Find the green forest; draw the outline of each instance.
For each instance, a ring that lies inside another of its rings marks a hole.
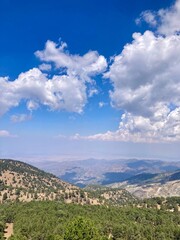
[[[14,223],[14,235],[9,238],[9,240],[104,240],[108,239],[119,240],[168,240],[172,239],[176,240],[180,240],[180,215],[178,211],[170,212],[164,209],[159,210],[151,208],[139,208],[131,206],[117,207],[119,206],[97,206],[70,204],[65,204],[59,201],[46,201],[38,202],[34,201],[29,203],[6,203],[0,205],[0,239],[4,239],[3,234],[5,226],[5,223]]]

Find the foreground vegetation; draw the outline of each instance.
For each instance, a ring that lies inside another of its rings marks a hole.
[[[168,240],[172,239],[176,240],[180,240],[180,214],[175,212],[170,212],[162,210],[140,208],[129,206],[124,207],[90,206],[86,205],[84,206],[72,204],[66,204],[54,201],[46,201],[42,202],[18,203],[8,203],[0,205],[0,239],[3,239],[3,234],[5,223],[10,222],[14,222],[14,234],[9,240],[93,240],[103,240],[107,239],[122,240],[124,239],[129,240]]]

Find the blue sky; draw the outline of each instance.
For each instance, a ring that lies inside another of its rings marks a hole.
[[[75,1],[71,0],[43,0],[34,0],[27,2],[20,0],[1,0],[0,5],[0,29],[1,33],[0,42],[0,156],[8,158],[40,160],[45,159],[51,160],[95,158],[146,158],[179,159],[180,125],[180,35],[180,0],[137,1],[101,0],[92,1],[84,0]]]

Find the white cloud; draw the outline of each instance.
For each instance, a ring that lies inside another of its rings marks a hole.
[[[101,108],[105,106],[106,104],[106,103],[101,101],[100,103],[99,101],[99,108]]]
[[[179,32],[180,32],[180,0],[177,0],[173,6],[171,8],[167,9],[162,9],[158,11],[158,14],[160,18],[161,23],[160,24],[158,28],[158,32],[167,35],[173,34]]]
[[[97,51],[90,51],[82,56],[78,55],[72,55],[68,52],[66,51],[67,45],[67,44],[62,42],[60,46],[55,43],[52,41],[47,41],[45,47],[46,48],[42,51],[37,51],[35,54],[40,60],[46,62],[50,63],[54,63],[57,69],[60,69],[65,68],[66,71],[69,76],[77,77],[84,81],[91,81],[91,77],[92,77],[105,71],[107,66],[107,62],[103,55],[99,55]]]
[[[139,33],[132,34],[134,39],[132,43],[125,46],[121,54],[115,57],[109,71],[105,75],[106,78],[110,78],[114,89],[110,93],[111,100],[113,106],[124,111],[125,113],[122,118],[117,132],[110,132],[93,136],[91,138],[106,140],[129,141],[180,141],[180,135],[180,76],[180,36],[176,35],[164,37],[160,36],[155,36],[151,31],[147,31],[142,35]]]
[[[110,79],[114,88],[114,90],[110,92],[112,103],[116,108],[122,109],[135,115],[141,115],[145,117],[153,117],[157,104],[168,105],[172,104],[176,106],[180,106],[180,78],[179,80],[180,72],[180,36],[176,35],[163,38],[164,37],[156,37],[151,31],[147,31],[142,35],[138,33],[133,34],[134,41],[132,43],[125,46],[121,54],[115,57],[109,72],[104,75]]]
[[[18,106],[19,102],[19,99],[16,93],[15,92],[14,86],[13,82],[9,81],[10,80],[6,77],[0,77],[0,87],[1,91],[0,106],[0,115],[2,115],[12,107],[14,107]]]
[[[27,100],[27,109],[31,110],[37,109],[38,105],[42,105],[46,106],[51,110],[64,110],[69,111],[76,112],[80,113],[85,105],[87,100],[86,89],[86,85],[76,77],[70,77],[66,75],[60,76],[55,75],[52,79],[48,79],[39,69],[35,68],[23,73],[21,73],[17,79],[13,81],[8,81],[8,79],[3,79],[0,83],[1,88],[3,88],[0,101],[0,113],[1,115],[7,111],[12,107],[18,106],[22,100]]]
[[[136,21],[137,24],[144,20],[153,27],[157,27],[157,33],[162,35],[156,36],[152,31],[147,31],[143,34],[137,33],[133,33],[133,43],[125,45],[121,54],[115,56],[109,71],[104,76],[110,79],[114,89],[110,92],[111,104],[115,107],[124,111],[117,131],[113,132],[109,131],[103,134],[98,134],[91,136],[87,139],[117,141],[124,141],[143,142],[180,141],[180,53],[180,35],[176,34],[180,31],[180,0],[177,0],[173,6],[167,9],[162,9],[157,12],[144,11]]]
[[[28,110],[32,112],[34,110],[38,109],[39,108],[39,104],[35,101],[33,100],[29,100],[26,105]]]
[[[40,65],[40,69],[34,68],[26,72],[19,75],[17,79],[11,81],[7,78],[0,78],[0,88],[2,92],[0,100],[0,115],[2,115],[13,107],[18,107],[22,101],[26,101],[27,107],[28,110],[32,111],[36,109],[41,105],[47,106],[51,110],[63,110],[73,112],[81,113],[84,107],[87,102],[87,98],[98,92],[95,88],[95,82],[92,77],[105,71],[107,66],[106,59],[95,51],[91,51],[82,56],[69,54],[65,50],[66,44],[63,42],[61,46],[57,46],[54,42],[47,41],[46,46],[44,51],[37,51],[36,54],[39,58],[45,62],[51,62],[55,64],[57,69],[58,75],[54,75],[50,78],[39,69],[46,70],[50,70],[50,64],[44,63]],[[62,72],[63,67],[64,68],[63,75]],[[22,116],[18,118],[22,119]],[[17,117],[13,117],[17,119]]]
[[[44,64],[39,65],[39,69],[43,71],[50,71],[52,67],[50,64],[42,63]]]
[[[99,93],[97,89],[93,88],[92,87],[89,91],[89,92],[88,96],[91,97],[98,94]]]
[[[6,130],[0,130],[0,137],[18,137],[15,135],[10,134],[10,132]]]
[[[30,114],[18,114],[16,115],[12,115],[11,117],[11,121],[17,123],[15,122],[20,122],[27,121],[32,119],[32,115]]]
[[[148,10],[144,11],[140,14],[140,17],[135,20],[136,24],[138,24],[138,25],[143,21],[144,21],[150,25],[150,26],[155,27],[157,24],[156,13]]]
[[[176,0],[176,2],[169,8],[165,9],[161,9],[158,11],[157,12],[147,11],[142,12],[139,18],[135,20],[138,25],[141,21],[144,21],[154,27],[156,26],[157,28],[157,32],[164,35],[171,35],[180,32],[180,0]]]
[[[120,141],[129,142],[127,141],[136,142],[171,142],[180,141],[180,108],[176,108],[176,109],[170,112],[162,113],[161,119],[157,121],[153,121],[152,119],[139,116],[134,116],[130,113],[126,113],[122,115],[120,124],[118,130],[114,132],[110,131],[107,132],[84,137],[80,137],[79,138],[90,140],[113,141]]]
[[[4,130],[0,130],[0,137],[6,137],[10,136],[10,133],[8,131]]]

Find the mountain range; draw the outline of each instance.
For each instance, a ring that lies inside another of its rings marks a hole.
[[[174,172],[175,175],[172,175],[171,178],[178,178],[176,171],[180,170],[180,161],[173,162],[167,161],[158,160],[130,159],[108,160],[88,159],[86,160],[69,161],[59,162],[39,162],[33,163],[38,167],[54,174],[63,180],[71,183],[78,186],[83,187],[93,184],[107,185],[128,180],[130,184],[130,182],[138,180],[140,182],[146,180],[156,179],[155,176],[169,172]]]
[[[85,205],[85,204],[92,205],[100,205],[108,203],[114,204],[121,203],[121,204],[129,202],[136,200],[136,198],[130,193],[123,189],[118,189],[118,190],[105,187],[105,188],[80,189],[80,188],[67,182],[63,181],[54,175],[46,172],[26,163],[18,161],[6,159],[0,159],[0,202],[2,203],[10,201],[31,202],[29,201],[42,201],[47,200],[54,201],[52,200],[61,201],[67,203],[73,203]]]
[[[29,164],[18,161],[4,159],[0,159],[0,202],[12,200],[13,201],[51,200],[60,200],[69,203],[91,204],[96,205],[107,203],[119,204],[120,203],[132,202],[138,199],[157,197],[163,197],[180,196],[180,162],[165,162],[158,160],[139,160],[135,159],[127,160],[104,160],[106,161],[92,159],[82,161],[62,162],[54,162],[36,163],[36,166],[41,165],[42,170]]]
[[[63,180],[71,183],[77,186],[81,187],[85,187],[91,185],[96,185],[107,186],[111,188],[121,188],[125,189],[134,196],[138,198],[164,197],[173,196],[180,196],[180,161],[170,161],[139,159],[100,160],[94,159],[89,159],[87,160],[56,162],[35,163],[40,167],[48,171],[53,173]]]

